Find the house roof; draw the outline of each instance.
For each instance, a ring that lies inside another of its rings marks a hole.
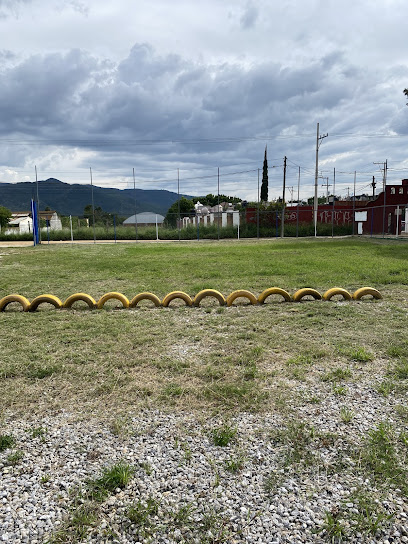
[[[153,224],[157,222],[159,224],[163,223],[164,219],[163,215],[152,212],[143,212],[138,214],[133,215],[126,219],[123,223],[124,225],[135,224],[137,221],[137,224]],[[135,219],[136,216],[136,221]]]
[[[24,217],[18,217],[9,221],[9,225],[14,226],[12,225],[18,226],[21,222],[25,221],[32,222],[32,221],[31,217],[27,216],[22,216]]]

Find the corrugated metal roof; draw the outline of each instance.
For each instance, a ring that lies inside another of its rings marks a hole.
[[[137,224],[155,224],[157,219],[157,223],[160,224],[164,222],[164,216],[160,214],[156,214],[152,212],[144,212],[134,215],[133,215],[126,219],[123,223],[124,225],[135,224],[135,216],[136,218]]]

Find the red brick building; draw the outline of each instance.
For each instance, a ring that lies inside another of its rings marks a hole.
[[[318,206],[317,222],[338,225],[353,225],[354,219],[354,234],[394,234],[408,233],[408,215],[405,222],[406,210],[408,206],[408,179],[403,179],[401,185],[387,185],[385,192],[381,192],[375,199],[362,201],[357,200],[339,201]],[[313,206],[287,206],[285,210],[285,223],[297,223],[299,213],[299,223],[313,223]],[[262,224],[280,225],[280,218],[276,216],[276,212],[262,212],[261,217]],[[257,223],[257,208],[248,208],[246,214],[247,223]]]

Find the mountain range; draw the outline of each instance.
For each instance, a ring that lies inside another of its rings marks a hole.
[[[100,187],[93,185],[94,207],[100,207],[106,212],[126,216],[148,211],[165,215],[172,204],[177,201],[178,197],[177,193],[164,190],[120,189]],[[38,181],[38,193],[41,211],[47,207],[63,215],[83,215],[84,207],[92,203],[91,185],[72,184],[66,183],[54,178]],[[19,183],[0,183],[0,206],[4,206],[14,212],[29,210],[31,199],[36,198],[37,192],[36,182],[21,182]],[[179,195],[188,198],[193,198],[188,195]]]

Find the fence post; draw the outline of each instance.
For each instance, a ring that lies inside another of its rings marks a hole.
[[[70,227],[71,239],[71,243],[73,243],[73,234],[72,221],[72,217],[71,215],[69,216],[70,220]]]
[[[113,215],[114,229],[114,237],[115,243],[117,243],[116,228],[116,217],[117,216]]]

